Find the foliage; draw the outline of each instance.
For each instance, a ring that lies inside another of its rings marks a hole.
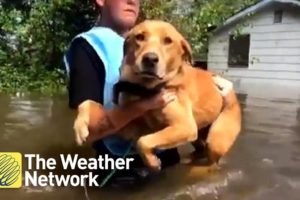
[[[146,19],[158,19],[163,20],[170,21],[174,15],[173,16],[173,12],[176,8],[176,4],[177,5],[174,1],[170,0],[163,1],[157,0],[145,0],[140,2],[142,3],[141,7],[140,16],[139,21],[142,21]]]
[[[64,92],[66,87],[63,87],[64,83],[64,79],[62,77],[63,72],[59,69],[49,70],[43,70],[32,68],[27,69],[19,67],[0,67],[0,78],[1,76],[0,84],[0,88],[2,92],[10,92],[8,93],[15,92],[37,92],[49,95],[50,94],[54,94],[60,92]]]
[[[75,35],[88,29],[93,25],[98,14],[95,4],[95,0],[0,0],[0,90],[16,89],[25,90],[45,90],[46,87],[51,90],[59,85],[64,86],[62,70],[56,70],[62,68],[62,56],[70,41]],[[224,20],[238,11],[257,1],[257,0],[171,0],[162,1],[158,0],[142,0],[141,14],[139,20],[150,19],[160,19],[168,21],[175,25],[191,43],[194,50],[195,57],[204,57],[207,49],[209,33],[212,28],[221,24]]]
[[[191,29],[189,29],[188,34],[194,49],[197,54],[206,53],[208,44],[208,39],[213,29],[219,26],[228,18],[239,11],[259,1],[257,0],[203,0],[201,1],[196,1],[196,6],[201,9],[194,9],[190,16],[188,18],[188,23],[192,25]]]
[[[93,5],[91,1],[85,0],[77,1],[79,0],[54,0],[50,1],[40,0],[28,0],[23,1],[24,9],[18,9],[7,3],[9,6],[1,8],[0,19],[0,23],[2,31],[6,35],[1,38],[0,47],[0,66],[25,67],[25,68],[36,67],[40,67],[48,69],[53,69],[61,65],[62,52],[65,50],[68,43],[74,35],[78,32],[86,30],[89,26],[87,22],[88,17],[94,17],[89,5]]]
[[[97,14],[94,7],[93,0],[24,0],[22,1],[0,0],[0,68],[1,72],[0,81],[0,91],[9,89],[32,90],[37,90],[44,91],[46,87],[51,90],[60,84],[63,88],[63,74],[56,70],[62,67],[62,61],[63,53],[71,39],[78,33],[87,30],[93,22]]]

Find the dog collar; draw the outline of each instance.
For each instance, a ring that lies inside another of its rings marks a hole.
[[[119,81],[114,85],[113,92],[113,102],[116,104],[120,103],[119,102],[119,97],[120,93],[124,92],[137,96],[144,98],[147,98],[159,93],[161,90],[166,84],[167,83],[162,83],[153,88],[150,89],[140,85],[141,84],[132,83],[128,81]]]

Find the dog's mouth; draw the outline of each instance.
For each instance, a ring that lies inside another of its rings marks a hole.
[[[153,72],[149,71],[140,71],[142,72],[137,73],[143,77],[148,78],[161,80],[165,77],[162,77]]]

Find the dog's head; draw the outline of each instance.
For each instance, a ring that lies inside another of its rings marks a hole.
[[[161,21],[147,20],[134,27],[127,35],[124,46],[124,59],[121,77],[124,79],[135,82],[150,83],[153,85],[169,81],[179,73],[180,73],[185,63],[192,63],[192,56],[191,47],[181,34],[169,23]]]

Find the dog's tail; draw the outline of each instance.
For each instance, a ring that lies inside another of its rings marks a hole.
[[[208,151],[210,162],[217,163],[221,157],[223,157],[231,148],[240,132],[241,128],[241,110],[239,102],[237,96],[234,91],[232,85],[230,85],[231,82],[218,76],[214,76],[214,80],[218,87],[223,97],[223,107],[222,111],[214,123],[211,125],[207,139]]]

